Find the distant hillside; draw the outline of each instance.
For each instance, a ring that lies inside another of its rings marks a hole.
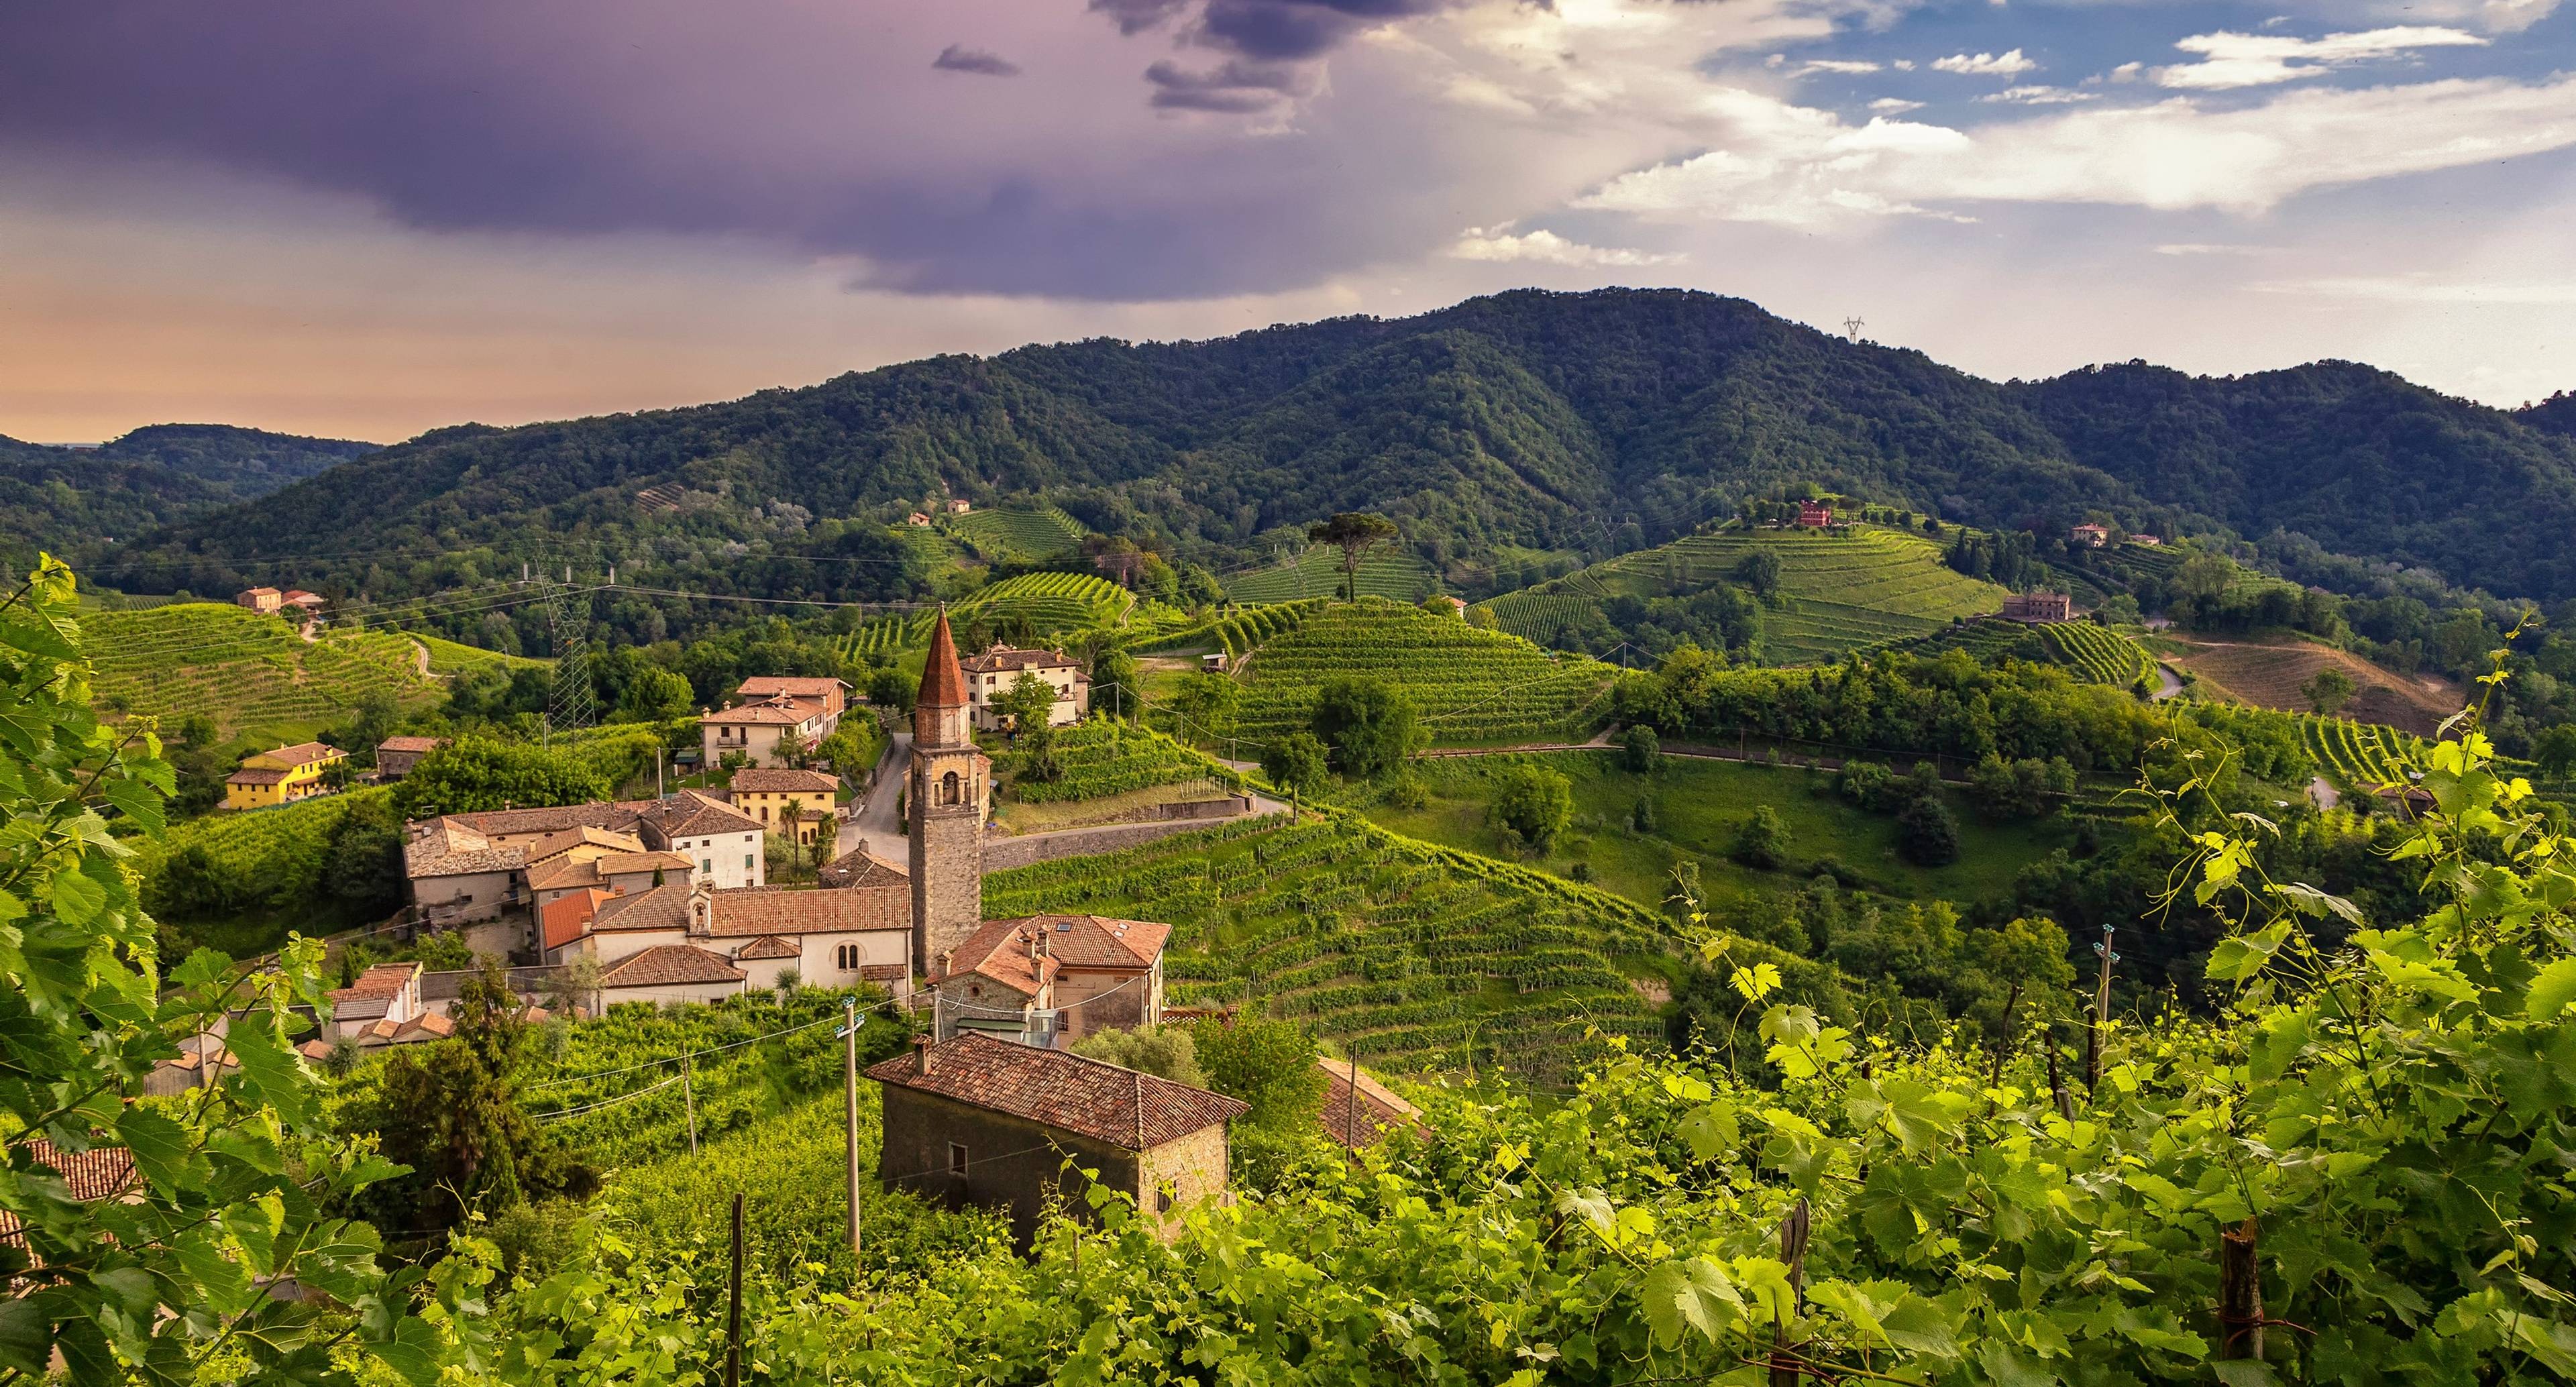
[[[80,556],[102,553],[157,525],[184,520],[231,503],[251,500],[374,450],[374,444],[305,438],[219,425],[160,425],[141,428],[95,450],[73,451],[0,438],[0,545],[15,568],[38,547]]]
[[[1574,295],[1518,290],[1404,320],[1339,319],[1193,343],[1086,342],[930,359],[707,406],[526,426],[440,430],[295,485],[287,502],[188,519],[136,547],[116,583],[214,590],[278,575],[388,598],[432,579],[371,551],[486,552],[495,572],[530,557],[654,564],[671,586],[850,599],[924,595],[930,575],[901,561],[882,524],[943,493],[988,505],[1042,494],[1085,529],[1144,538],[1215,568],[1257,563],[1295,528],[1336,510],[1376,509],[1404,526],[1403,547],[1452,590],[1489,596],[1532,550],[1606,557],[1678,537],[1749,497],[1820,484],[1977,526],[2052,530],[2097,509],[2169,531],[2299,529],[2338,553],[2426,566],[2457,583],[2546,598],[2576,596],[2576,557],[2562,557],[2554,534],[2576,515],[2576,439],[2346,363],[2214,380],[2131,364],[2026,385],[1985,382],[1908,351],[1849,341],[1778,319],[1745,301],[1679,291],[1607,290]]]
[[[2515,417],[2533,428],[2563,436],[2576,437],[2576,393],[2562,391],[2537,404],[2528,405],[2514,412]]]
[[[227,604],[185,603],[132,612],[84,611],[80,624],[96,668],[95,690],[102,703],[115,711],[172,717],[200,712],[212,718],[226,737],[248,730],[276,740],[299,740],[346,717],[368,693],[382,691],[406,708],[428,705],[442,696],[439,685],[419,672],[419,648],[407,637],[390,632],[329,632],[307,643],[283,620]]]
[[[1437,742],[1471,742],[1590,735],[1607,715],[1601,706],[1613,669],[1580,657],[1554,657],[1516,636],[1473,628],[1464,620],[1374,598],[1325,607],[1254,650],[1236,727],[1254,745],[1307,725],[1325,682],[1340,676],[1367,676],[1391,682],[1410,696],[1424,732]]]

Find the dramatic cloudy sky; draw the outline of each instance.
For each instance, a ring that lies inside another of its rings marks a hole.
[[[12,0],[0,9],[0,434],[94,440],[149,421],[215,420],[386,441],[464,418],[500,423],[719,398],[924,354],[1084,336],[1196,337],[1339,313],[1407,314],[1501,287],[1700,286],[2002,378],[2133,356],[2219,373],[2346,356],[2505,405],[2576,386],[2576,0],[965,0]]]

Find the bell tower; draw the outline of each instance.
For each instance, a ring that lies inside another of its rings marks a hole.
[[[974,933],[982,924],[981,830],[990,791],[990,762],[972,740],[968,695],[945,609],[938,615],[914,713],[914,738],[907,784],[909,864],[913,898],[913,971],[928,976],[935,960]]]

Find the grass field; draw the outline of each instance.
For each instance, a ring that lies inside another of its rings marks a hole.
[[[1258,647],[1253,656],[1237,727],[1246,741],[1261,742],[1306,725],[1323,681],[1344,674],[1383,678],[1408,692],[1423,726],[1437,742],[1469,742],[1588,734],[1598,724],[1598,706],[1614,670],[1581,657],[1555,656],[1513,635],[1477,629],[1455,618],[1380,599],[1326,606]]]
[[[1035,562],[1061,555],[1080,544],[1085,532],[1081,525],[1055,506],[1013,505],[940,518],[941,529],[965,541],[977,554],[989,560]]]
[[[1049,911],[1079,911],[1165,921],[1175,926],[1164,963],[1174,1004],[1256,1002],[1264,1011],[1305,1022],[1361,1060],[1399,1071],[1501,1064],[1555,1077],[1589,1057],[1581,1041],[1587,1025],[1653,1045],[1663,1036],[1658,1014],[1626,980],[1663,975],[1661,920],[1628,901],[1527,870],[1399,837],[1352,815],[1294,824],[1273,817],[1175,836],[1144,848],[996,873],[985,880],[985,914],[997,918]]]
[[[1685,858],[1701,862],[1705,887],[1712,902],[1753,904],[1767,891],[1795,888],[1813,877],[1817,860],[1831,857],[1891,896],[1966,902],[2002,895],[2017,872],[2068,840],[2071,830],[2061,820],[1991,825],[1954,794],[1950,803],[1961,829],[1960,861],[1941,868],[1918,867],[1897,856],[1894,817],[1860,810],[1832,793],[1827,774],[1786,767],[1670,757],[1652,776],[1621,770],[1614,753],[1584,751],[1424,759],[1415,763],[1430,798],[1422,809],[1372,808],[1371,819],[1410,836],[1480,853],[1518,858],[1518,838],[1486,821],[1495,778],[1515,764],[1538,763],[1566,775],[1572,783],[1576,822],[1544,855],[1529,861],[1554,874],[1569,874],[1577,861],[1589,865],[1597,885],[1650,907],[1661,903],[1673,862]],[[1744,868],[1727,857],[1738,828],[1756,804],[1772,806],[1789,830],[1788,866],[1776,872]],[[1652,800],[1654,828],[1646,832],[1632,826],[1638,801]]]
[[[1318,545],[1305,550],[1293,564],[1270,566],[1229,575],[1223,581],[1228,598],[1241,603],[1274,603],[1335,596],[1340,590],[1342,556],[1338,549]],[[1429,567],[1411,553],[1381,549],[1364,557],[1358,572],[1358,593],[1364,596],[1381,596],[1404,602],[1417,602],[1435,590],[1435,579]]]
[[[2325,667],[2341,668],[2360,690],[2340,711],[2344,716],[2366,723],[2385,724],[2419,736],[2431,734],[2443,719],[2460,709],[2466,695],[2447,681],[2428,681],[2397,675],[2343,651],[2287,636],[2205,641],[2167,632],[2179,652],[2172,662],[2198,676],[2205,691],[2250,705],[2294,712],[2310,711],[2312,705],[2299,687]]]
[[[1942,563],[1939,548],[1930,541],[1905,532],[1865,527],[1843,536],[1792,530],[1729,531],[1688,537],[1607,561],[1550,582],[1492,599],[1489,604],[1503,629],[1537,638],[1560,630],[1572,601],[1619,595],[1645,597],[1693,592],[1719,581],[1736,581],[1742,563],[1759,550],[1778,559],[1780,601],[1762,614],[1764,660],[1775,665],[1829,663],[1851,650],[1931,636],[1956,617],[1989,614],[2000,608],[2005,589],[1959,574]]]
[[[308,644],[285,621],[228,604],[188,603],[127,612],[92,611],[81,614],[83,636],[97,669],[96,693],[107,706],[138,715],[207,714],[227,738],[241,733],[297,740],[343,717],[370,691],[389,692],[403,708],[423,707],[442,696],[438,683],[420,675],[411,638],[397,632],[330,632]]]

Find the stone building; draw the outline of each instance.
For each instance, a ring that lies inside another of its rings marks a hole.
[[[378,777],[385,780],[398,780],[408,776],[424,756],[448,744],[447,738],[411,735],[398,735],[384,739],[376,748],[376,766]]]
[[[875,1065],[867,1073],[884,1087],[879,1182],[951,1205],[972,1204],[1006,1213],[1018,1244],[1026,1247],[1050,1207],[1090,1220],[1084,1169],[1096,1170],[1101,1185],[1134,1199],[1143,1217],[1167,1240],[1178,1232],[1181,1212],[1200,1200],[1223,1196],[1227,1187],[1227,1123],[1250,1109],[1238,1100],[1114,1065],[966,1033]]]
[[[2069,621],[2073,618],[2071,598],[2065,594],[2040,589],[2024,594],[2013,594],[2006,597],[2000,616],[2004,619],[2034,624],[2049,624]]]
[[[969,715],[970,702],[946,611],[937,618],[914,713],[915,732],[907,787],[909,872],[914,904],[913,970],[926,976],[939,953],[955,949],[982,926],[982,828],[990,791],[990,761],[974,744]]]
[[[943,1039],[963,1029],[1019,1038],[1025,1043],[1064,1046],[1097,1031],[1160,1024],[1163,1014],[1163,951],[1172,929],[1165,923],[1061,914],[989,921],[948,955],[934,959],[928,982],[938,992],[937,1031]]]

